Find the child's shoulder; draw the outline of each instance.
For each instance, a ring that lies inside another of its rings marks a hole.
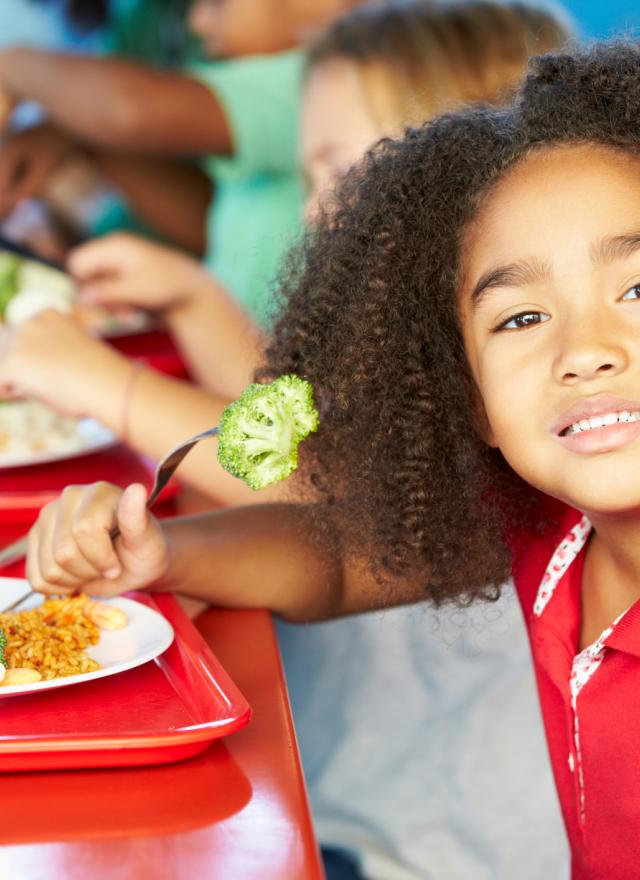
[[[186,69],[187,74],[199,79],[217,92],[222,91],[224,95],[234,89],[246,87],[259,90],[261,94],[269,90],[273,91],[278,95],[291,95],[298,99],[306,58],[304,51],[299,48],[288,51],[266,55],[252,55],[220,60],[207,60],[191,63]]]

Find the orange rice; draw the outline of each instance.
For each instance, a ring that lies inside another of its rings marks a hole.
[[[8,669],[28,667],[37,670],[45,680],[95,671],[100,668],[98,663],[86,655],[86,648],[98,642],[101,630],[83,613],[89,597],[82,595],[75,597],[49,599],[33,610],[0,614],[0,626],[7,638],[6,657]]]

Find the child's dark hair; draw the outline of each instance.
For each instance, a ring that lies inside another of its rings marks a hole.
[[[539,146],[561,143],[591,142],[640,153],[640,46],[625,41],[536,58],[515,105],[505,110],[478,108],[444,116],[422,127],[408,130],[403,140],[383,141],[342,182],[330,207],[292,261],[280,284],[287,305],[275,329],[261,378],[294,371],[312,381],[321,410],[322,428],[307,444],[302,474],[319,501],[318,508],[341,536],[347,551],[371,559],[375,570],[409,577],[428,570],[424,596],[437,602],[495,596],[510,572],[510,559],[503,538],[514,516],[526,516],[533,494],[479,435],[477,393],[468,368],[459,324],[457,300],[463,236],[486,194],[507,169]]]

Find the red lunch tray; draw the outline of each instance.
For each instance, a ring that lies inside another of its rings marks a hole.
[[[22,696],[7,697],[0,699],[0,771],[24,771],[141,765],[167,763],[191,757],[205,750],[212,741],[236,731],[249,722],[251,713],[250,706],[171,594],[130,594],[132,598],[163,614],[174,628],[175,640],[161,656],[137,668],[94,681]]]
[[[101,452],[90,453],[55,462],[0,470],[0,524],[30,524],[35,521],[41,507],[58,497],[64,487],[71,484],[83,484],[103,480],[107,480],[123,487],[133,482],[141,482],[148,487],[152,484],[154,463],[123,446],[117,445]],[[159,501],[168,500],[176,495],[180,484],[173,478],[162,491]]]

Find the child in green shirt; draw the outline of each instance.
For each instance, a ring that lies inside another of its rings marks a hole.
[[[259,299],[297,228],[301,196],[297,179],[295,139],[301,60],[290,52],[316,27],[320,27],[358,0],[227,0],[222,4],[194,0],[189,11],[189,25],[202,39],[206,51],[226,59],[178,73],[146,67],[120,58],[94,59],[14,47],[0,53],[0,116],[22,100],[35,100],[43,106],[50,120],[47,136],[7,145],[0,155],[0,211],[6,212],[19,200],[38,193],[56,164],[80,145],[106,176],[128,195],[134,211],[158,232],[195,253],[205,251],[208,264],[255,317],[264,320],[267,308]],[[184,159],[215,156],[219,162],[205,163],[206,175]],[[213,201],[210,174],[215,174]]]

